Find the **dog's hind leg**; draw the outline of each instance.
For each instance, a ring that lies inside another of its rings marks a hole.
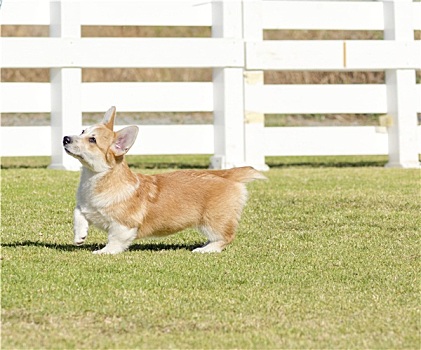
[[[222,252],[222,251],[227,244],[227,243],[222,240],[219,241],[209,242],[203,246],[195,249],[192,251],[195,253],[218,253]]]
[[[208,243],[202,247],[193,250],[193,252],[207,253],[220,252],[234,239],[235,234],[247,196],[247,191],[244,184],[237,184],[235,188],[231,188],[230,194],[221,199],[217,204],[209,206],[203,216],[201,226],[200,224],[199,229],[208,239]],[[225,203],[225,206],[220,206],[219,202]]]
[[[193,252],[202,253],[219,253],[234,239],[235,233],[238,223],[235,219],[233,219],[223,225],[219,224],[218,227],[201,226],[199,229],[208,239],[208,242],[204,246],[194,249]]]
[[[107,245],[103,248],[92,253],[97,254],[117,254],[122,252],[126,250],[130,245],[136,237],[138,229],[136,228],[128,228],[122,225],[116,223],[112,223],[109,229],[108,236],[108,241]]]

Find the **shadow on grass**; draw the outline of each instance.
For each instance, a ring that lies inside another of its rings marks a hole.
[[[76,246],[71,244],[61,244],[40,242],[30,241],[24,241],[22,242],[18,242],[2,244],[2,247],[18,248],[23,247],[38,247],[70,252],[72,251],[81,250],[95,251],[104,247],[104,245],[94,244],[85,244],[80,246]],[[177,244],[155,243],[147,243],[143,244],[134,244],[130,246],[129,251],[159,251],[192,250],[199,247],[203,245],[199,243],[193,244]]]

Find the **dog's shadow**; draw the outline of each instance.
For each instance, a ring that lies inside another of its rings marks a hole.
[[[94,251],[102,248],[105,246],[102,244],[85,244],[81,246],[77,246],[70,244],[61,244],[41,242],[31,241],[22,241],[24,242],[4,243],[0,245],[3,247],[15,248],[24,247],[40,247],[62,251],[69,252],[80,250]],[[169,244],[160,242],[154,243],[150,243],[149,242],[142,244],[133,244],[127,251],[167,251],[186,250],[191,251],[203,245],[199,243],[191,244]]]

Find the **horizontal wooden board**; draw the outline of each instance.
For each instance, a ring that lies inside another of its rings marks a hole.
[[[91,112],[102,111],[104,108],[104,101],[114,101],[111,103],[117,106],[119,111],[134,112],[209,112],[213,111],[213,83],[203,83],[193,82],[191,83],[86,83],[82,84],[82,109],[86,112]]]
[[[383,6],[382,2],[348,1],[262,1],[262,24],[265,29],[322,30],[384,30],[383,11]],[[79,7],[80,16],[77,20],[83,25],[133,25],[156,26],[212,26],[212,5],[210,1],[191,0],[115,1],[83,0],[72,4]],[[3,1],[0,13],[2,25],[50,25],[50,0],[14,0],[12,1]],[[412,2],[414,29],[421,30],[421,2]]]
[[[156,0],[152,1],[88,1],[81,1],[81,23],[84,25],[132,25],[155,26],[210,26],[212,23],[212,7],[211,2],[197,0],[167,1]]]
[[[244,65],[243,44],[240,40],[208,38],[86,38],[79,39],[62,38],[1,38],[0,43],[2,45],[1,60],[3,68],[22,68],[79,67],[92,68],[105,67],[124,68],[133,67],[170,67],[174,68],[187,67],[193,68],[204,67],[240,67]]]
[[[383,15],[383,6],[381,2],[341,1],[263,1],[262,12],[263,14],[262,25],[264,29],[305,30],[383,30],[384,26]]]
[[[301,41],[270,41],[246,42],[246,69],[283,70],[381,70],[394,68],[405,69],[421,69],[421,41],[412,42],[380,41],[370,40],[340,41],[305,40]]]
[[[318,113],[386,113],[386,85],[380,85],[246,85],[245,94],[246,111],[271,114]],[[213,110],[213,83],[82,83],[81,88],[81,107],[83,112],[96,112],[103,111],[111,102],[116,105],[120,111],[133,112],[153,112],[164,111],[181,112],[196,111],[209,112]],[[51,109],[51,96],[50,83],[1,83],[0,88],[1,96],[0,113],[49,113]],[[421,84],[416,84],[416,111],[421,114]]]
[[[246,42],[246,65],[247,69],[282,70],[282,69],[295,70],[315,70],[319,69],[326,70],[338,70],[343,68],[343,41],[260,41],[258,42]]]
[[[388,137],[387,133],[379,132],[379,128],[371,126],[363,126],[359,127],[277,127],[264,129],[264,154],[267,156],[313,156],[317,155],[321,156],[334,155],[381,155],[388,154]],[[421,153],[421,125],[418,128],[418,152]]]
[[[0,137],[1,135],[0,143],[1,147],[0,150],[0,156],[51,156],[52,152],[51,147],[51,126],[35,126],[29,127],[20,126],[16,127],[0,127]],[[25,142],[21,142],[24,140],[36,140],[36,142],[31,142],[30,146]]]
[[[83,112],[102,112],[110,103],[117,106],[119,111],[132,112],[209,112],[213,111],[213,83],[187,82],[188,83],[82,83],[80,92],[81,100],[81,108]],[[49,83],[1,83],[2,103],[0,107],[0,112],[5,113],[49,113],[51,109],[51,90]]]
[[[302,114],[357,113],[386,113],[387,109],[386,96],[386,85],[370,85],[264,85],[260,86],[256,85],[252,85],[246,86],[246,110],[249,112],[257,112],[271,114]]]
[[[214,129],[212,125],[164,125],[160,126],[156,125],[139,126],[139,135],[137,141],[130,151],[130,154],[179,154],[214,154]]]
[[[328,155],[379,155],[388,153],[388,136],[375,127],[367,126],[363,127],[281,127],[264,129],[264,152],[265,156]],[[214,154],[214,136],[213,125],[166,125],[164,126],[141,126],[138,139],[129,154],[147,155],[152,154]],[[4,127],[0,128],[1,144],[0,156],[46,156],[51,155],[51,127],[47,126],[40,127]],[[35,139],[39,140],[28,148],[21,140]],[[418,150],[421,154],[421,126],[418,126]]]
[[[49,113],[51,110],[51,94],[50,83],[26,83],[1,83],[0,86],[1,99],[0,108],[0,113]]]
[[[397,69],[395,68],[408,69],[421,69],[421,41],[403,42],[389,40],[379,41],[345,41],[345,50],[346,69],[360,70]]]
[[[165,26],[210,26],[212,23],[212,7],[210,2],[205,2],[198,0],[162,1],[158,0],[154,1],[109,1],[85,0],[80,2],[74,1],[70,5],[78,8],[79,17],[75,19],[77,24],[86,25],[114,25],[118,26],[122,25]],[[11,1],[3,1],[1,12],[1,23],[5,25],[50,25],[50,1],[46,0],[29,1],[27,0],[13,0]]]
[[[161,154],[212,154],[214,150],[214,138],[212,125],[174,125],[152,126],[139,126],[139,135],[135,143],[131,149],[130,154],[148,155]],[[4,127],[0,128],[1,143],[0,156],[47,156],[51,155],[51,127],[47,126],[39,126],[35,127]],[[32,143],[30,148],[21,140],[36,140],[38,141]],[[118,126],[119,129],[125,126]]]
[[[15,0],[9,1],[6,0],[2,2],[0,13],[0,21],[2,25],[50,25],[50,2],[46,0],[42,1]]]

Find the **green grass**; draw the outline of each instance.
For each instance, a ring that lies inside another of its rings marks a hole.
[[[266,162],[271,168],[288,167],[363,167],[384,166],[387,162],[387,156],[314,156],[276,157],[266,157]],[[130,166],[137,168],[148,169],[169,169],[192,168],[208,168],[211,155],[161,155],[157,156],[128,156],[127,160]],[[50,157],[3,157],[1,161],[1,169],[9,169],[46,168],[50,163]]]
[[[387,168],[366,166],[349,167],[351,161],[319,160],[302,167],[295,158],[286,160],[268,173],[269,181],[249,184],[250,197],[236,239],[221,255],[193,255],[190,250],[204,241],[193,229],[163,240],[139,241],[128,251],[118,256],[94,256],[91,251],[106,243],[106,234],[93,229],[85,247],[72,247],[72,214],[79,174],[72,172],[49,171],[41,168],[39,159],[29,161],[30,168],[24,169],[20,160],[5,159],[2,172],[2,335],[2,349],[45,348],[50,349],[237,348],[420,348],[420,171]],[[205,167],[206,159],[187,157],[173,163]],[[160,164],[161,159],[128,159],[134,163]],[[145,172],[168,171],[141,169]]]

